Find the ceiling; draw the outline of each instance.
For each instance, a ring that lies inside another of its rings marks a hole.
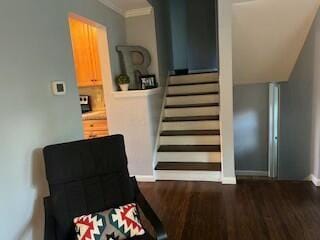
[[[302,49],[320,5],[320,0],[257,0],[233,4],[233,71],[235,84],[241,84],[262,83],[288,81]]]
[[[150,8],[151,6],[147,0],[97,0],[99,1],[106,5],[108,7],[121,14],[122,15],[126,15],[127,12],[133,10],[139,9]]]

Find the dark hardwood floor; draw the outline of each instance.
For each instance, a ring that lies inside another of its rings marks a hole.
[[[242,180],[238,180],[238,185],[225,186],[217,183],[197,182],[173,182],[167,181],[152,183],[140,183],[141,190],[164,223],[169,236],[169,240],[211,240],[218,239],[241,240],[263,240],[267,239],[276,240],[280,239],[289,240],[316,240],[320,239],[320,188],[316,188],[310,182],[288,182],[261,180]],[[147,229],[151,229],[147,223]]]

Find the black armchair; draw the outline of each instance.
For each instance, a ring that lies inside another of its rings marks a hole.
[[[154,228],[157,240],[167,240],[167,235],[161,222],[140,191],[135,178],[130,178],[127,167],[127,160],[124,143],[123,136],[118,135],[103,138],[60,144],[49,146],[44,149],[44,154],[47,178],[49,184],[50,196],[44,198],[45,216],[45,240],[71,240],[75,239],[75,233],[73,225],[73,219],[78,216],[101,211],[129,203],[136,202],[143,212],[146,217]],[[145,236],[132,239],[155,239],[147,232]]]

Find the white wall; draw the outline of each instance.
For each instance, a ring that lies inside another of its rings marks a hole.
[[[236,183],[235,174],[234,151],[233,120],[233,85],[232,62],[232,0],[219,0],[218,4],[219,8],[219,35],[220,75],[220,111],[221,133],[222,159],[222,170],[223,176],[222,183]]]
[[[234,80],[235,84],[258,83],[264,83],[278,81],[288,81],[307,36],[315,15],[320,4],[319,0],[259,0],[240,3],[234,3],[233,8],[233,62]]]
[[[112,125],[109,131],[113,134],[123,134],[125,139],[126,146],[126,150],[128,158],[129,171],[131,175],[140,176],[151,178],[153,177],[153,156],[156,138],[156,134],[160,117],[161,101],[159,101],[161,94],[161,89],[157,89],[153,90],[148,90],[143,92],[133,91],[127,93],[117,92],[111,93],[110,103],[111,109],[110,115],[112,118]]]
[[[107,26],[109,35],[112,61],[112,70],[115,75],[119,73],[118,55],[115,50],[116,44],[125,44],[125,22],[123,17],[113,12],[97,1],[79,0],[30,0],[26,1],[10,0],[1,0],[0,5],[0,28],[1,32],[0,43],[0,107],[1,111],[0,130],[1,134],[0,143],[0,210],[1,214],[0,225],[0,239],[14,240],[12,239],[37,240],[43,239],[43,214],[42,197],[47,194],[47,184],[45,176],[41,150],[45,145],[74,140],[82,138],[82,131],[79,101],[75,78],[71,44],[69,35],[68,20],[68,13],[73,12],[91,19]],[[65,80],[67,85],[67,96],[53,97],[50,91],[50,84],[52,80]]]

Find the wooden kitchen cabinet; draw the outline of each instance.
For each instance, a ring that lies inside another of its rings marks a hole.
[[[102,80],[100,60],[98,44],[97,32],[97,28],[88,24],[82,22],[78,20],[71,18],[69,20],[72,44],[75,69],[77,81],[79,87],[84,87],[97,86],[102,85]]]
[[[108,136],[108,132],[107,121],[105,120],[83,120],[84,135],[85,139],[90,139],[95,138]]]

